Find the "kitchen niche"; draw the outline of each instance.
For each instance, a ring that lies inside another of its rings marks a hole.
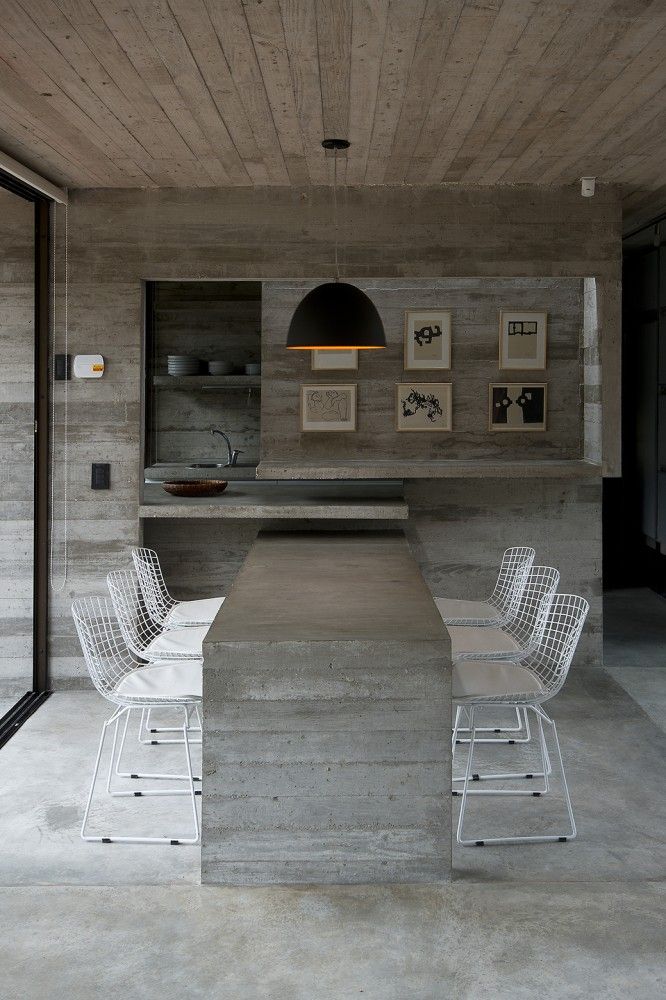
[[[258,463],[259,455],[261,374],[256,368],[246,374],[246,365],[259,366],[261,361],[261,283],[229,281],[159,281],[145,283],[143,450],[147,480],[157,470],[163,467],[227,461],[225,440],[211,433],[211,428],[218,428],[227,434],[233,448],[241,451],[237,465],[252,468]],[[171,354],[199,359],[197,373],[182,375],[169,374],[168,358]],[[221,363],[225,373],[209,374],[209,361]]]

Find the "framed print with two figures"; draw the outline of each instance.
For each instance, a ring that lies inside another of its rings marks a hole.
[[[301,385],[301,431],[306,432],[343,432],[356,430],[357,395],[357,384],[326,384],[314,385]]]
[[[503,383],[504,384],[489,384],[489,430],[499,432],[520,431],[525,432],[546,431],[547,384]]]

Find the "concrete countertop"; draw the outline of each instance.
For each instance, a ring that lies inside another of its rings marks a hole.
[[[181,498],[167,494],[160,485],[151,484],[144,487],[144,498],[139,507],[139,518],[145,518],[276,519],[293,519],[406,520],[409,515],[408,507],[395,485],[381,483],[369,490],[366,484],[316,484],[248,481],[231,483],[219,497]]]
[[[218,642],[305,641],[376,639],[384,641],[447,640],[447,631],[401,530],[332,532],[261,531],[257,538],[206,638],[206,648]]]
[[[490,460],[456,461],[444,461],[374,460],[370,459],[365,461],[340,460],[337,464],[319,463],[260,462],[256,472],[258,480],[272,479],[277,480],[354,480],[387,478],[402,479],[482,478],[555,478],[572,479],[601,477],[602,471],[600,466],[584,460],[542,460],[525,462]]]
[[[221,479],[229,481],[243,481],[256,479],[256,463],[242,464],[220,468],[192,468],[190,464],[173,462],[168,463],[164,462],[155,464],[144,469],[144,481],[149,482],[161,482],[180,479],[187,480],[200,480]],[[216,459],[202,459],[202,462],[214,462]]]

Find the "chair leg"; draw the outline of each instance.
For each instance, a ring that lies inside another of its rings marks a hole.
[[[200,834],[196,802],[196,795],[201,793],[195,787],[192,771],[188,733],[189,721],[189,711],[187,706],[183,706],[184,720],[182,729],[185,752],[187,774],[182,777],[189,782],[189,789],[158,789],[136,792],[112,792],[111,787],[111,778],[117,752],[119,723],[122,716],[126,716],[123,728],[120,752],[125,738],[130,708],[118,708],[109,719],[103,724],[90,788],[84,812],[81,829],[81,837],[85,842],[100,843],[140,843],[153,844],[186,845],[198,843]],[[145,795],[190,795],[194,824],[194,835],[183,837],[155,837],[133,836],[110,834],[97,836],[88,834],[86,829],[103,751],[109,727],[114,725],[114,737],[107,781],[107,789],[112,796],[141,797]]]
[[[192,810],[195,835],[190,841],[183,840],[182,843],[198,843],[200,835],[198,814],[195,795],[198,794],[194,788],[189,741],[189,726],[190,722],[189,718],[190,708],[187,706],[183,706],[184,717],[183,728],[183,741],[189,779],[191,804]]]
[[[167,727],[150,727],[150,722],[151,708],[144,708],[142,711],[141,721],[139,729],[138,741],[144,745],[182,744],[182,739],[156,739],[152,738],[154,734],[169,733],[181,733],[181,726]],[[200,725],[190,727],[190,732],[202,732],[200,713],[197,706],[196,713]],[[200,744],[202,739],[190,739],[190,746]]]
[[[183,774],[144,772],[127,772],[120,770],[120,763],[125,744],[129,719],[132,709],[128,709],[122,734],[119,749],[116,760],[115,775],[120,778],[166,780],[188,780],[188,774]],[[112,792],[108,784],[107,791],[112,795],[128,796],[134,794],[169,794],[164,792],[146,790],[139,793],[127,792]],[[172,791],[172,794],[190,794],[185,790]],[[201,782],[201,777],[197,776],[192,779],[196,782]],[[182,746],[182,740],[172,741]],[[142,709],[141,721],[146,710]],[[115,739],[114,741],[114,753],[115,751]]]
[[[477,743],[504,744],[526,743],[531,741],[531,735],[527,710],[516,707],[515,712],[517,725],[513,726],[491,727],[477,727],[477,733],[493,733],[498,735],[494,737],[477,738]],[[470,733],[469,727],[458,726],[458,733]],[[457,744],[469,744],[469,738],[457,738]]]
[[[544,784],[542,788],[517,790],[507,789],[471,789],[467,792],[470,795],[521,796],[531,796],[536,797],[547,793],[549,789],[548,777],[552,770],[543,734],[541,718],[536,712],[539,729],[539,746],[542,758],[542,770],[529,772],[473,773],[471,777],[472,782],[520,780],[544,779]],[[452,765],[455,760],[455,745],[463,741],[453,738]],[[522,711],[526,720],[526,724],[529,732],[528,709],[523,707]],[[464,781],[464,777],[452,777],[452,783],[459,783]],[[494,742],[476,738],[476,744]],[[460,796],[463,792],[453,789],[452,796]],[[463,705],[456,709],[458,713]],[[477,732],[484,730],[477,728]]]
[[[550,719],[541,706],[531,705],[532,709],[538,717],[540,742],[545,783],[548,790],[549,759],[542,722],[546,722],[552,727],[558,761],[560,769],[570,825],[570,831],[564,834],[531,835],[504,837],[485,837],[477,839],[467,839],[462,835],[468,795],[473,794],[468,787],[472,778],[472,766],[474,746],[476,739],[474,720],[475,708],[471,707],[470,714],[471,736],[466,766],[462,796],[461,808],[458,821],[456,839],[461,846],[478,846],[529,843],[564,842],[574,839],[577,833],[574,816],[555,723]]]

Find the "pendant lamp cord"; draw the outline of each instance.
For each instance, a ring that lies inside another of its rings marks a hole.
[[[340,274],[338,254],[338,220],[337,197],[337,159],[338,151],[336,147],[334,150],[334,190],[333,194],[334,202],[334,243],[335,261],[336,281],[340,281]]]

